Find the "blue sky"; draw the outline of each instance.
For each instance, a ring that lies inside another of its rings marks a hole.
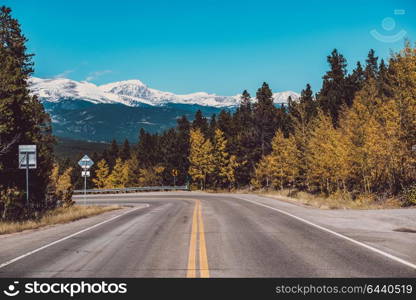
[[[141,1],[77,0],[68,1],[36,0],[2,0],[0,3],[12,7],[14,17],[18,18],[29,41],[29,48],[35,55],[35,76],[45,78],[61,76],[77,80],[88,80],[98,84],[127,79],[139,79],[152,88],[179,93],[202,91],[224,95],[234,95],[247,88],[252,94],[266,80],[274,91],[290,90],[299,91],[309,82],[315,90],[320,88],[322,76],[327,69],[326,57],[335,47],[346,57],[350,67],[354,66],[357,60],[364,60],[370,48],[374,48],[380,57],[388,57],[391,50],[398,51],[403,45],[403,39],[389,43],[383,38],[406,33],[406,37],[415,43],[416,25],[416,0],[376,1],[277,1],[257,0],[253,1],[181,0],[172,1],[164,0]],[[376,38],[371,34],[372,30],[385,36]]]

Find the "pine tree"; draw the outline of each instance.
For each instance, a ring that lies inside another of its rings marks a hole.
[[[244,90],[241,97],[241,101],[239,106],[233,116],[233,120],[232,122],[234,125],[235,129],[235,133],[239,134],[240,133],[245,132],[248,130],[252,130],[253,122],[252,108],[251,97],[247,90]]]
[[[365,79],[367,80],[370,78],[377,78],[378,74],[378,57],[375,56],[375,51],[372,49],[369,50],[368,56],[366,60],[366,67],[364,73]]]
[[[194,119],[192,123],[192,128],[195,129],[200,129],[203,134],[206,135],[208,134],[208,122],[207,118],[203,116],[203,114],[201,110],[197,110],[197,111],[195,114]]]
[[[100,189],[108,187],[108,178],[110,171],[107,163],[106,160],[102,159],[97,164],[97,166],[95,178],[92,179],[93,182],[96,188]]]
[[[139,142],[137,148],[137,157],[140,163],[142,168],[150,167],[156,165],[161,159],[161,154],[159,142],[159,137],[157,133],[153,135],[147,132],[142,128],[139,135]]]
[[[190,142],[189,134],[190,130],[190,123],[186,117],[184,116],[176,121],[178,124],[176,129],[177,133],[178,145],[178,155],[179,155],[177,163],[177,168],[179,171],[179,175],[177,179],[177,184],[179,185],[187,183],[188,179],[189,160]]]
[[[353,105],[353,101],[356,93],[361,89],[366,79],[365,78],[365,74],[360,62],[357,62],[357,66],[349,76],[347,76],[346,81],[346,104],[349,108]]]
[[[32,55],[26,53],[26,45],[27,40],[22,33],[18,21],[11,16],[11,10],[3,5],[0,9],[0,144],[7,144],[16,139],[9,151],[0,157],[0,165],[4,166],[0,174],[0,189],[16,189],[21,196],[25,190],[24,172],[18,169],[18,162],[16,158],[19,144],[35,144],[37,148],[37,169],[30,170],[30,204],[36,209],[41,209],[44,201],[49,183],[49,179],[53,165],[53,145],[55,141],[51,133],[51,120],[36,97],[30,95],[28,80],[33,71]],[[16,203],[16,212],[17,216],[22,212],[18,207],[22,204],[24,198],[22,196],[20,204]]]
[[[305,116],[307,123],[311,120],[316,116],[317,112],[317,104],[314,98],[313,93],[313,92],[309,83],[308,82],[305,89],[301,91],[301,96],[299,100],[300,103],[305,106],[306,115]]]
[[[257,148],[252,150],[256,158],[255,160],[256,162],[263,156],[267,155],[271,150],[271,141],[278,126],[277,114],[277,110],[273,102],[273,96],[272,92],[267,83],[263,83],[262,87],[258,89],[257,94],[256,92],[257,103],[254,104],[253,117],[254,115],[254,128],[256,139]]]
[[[331,116],[334,126],[338,126],[339,117],[339,113],[343,105],[349,105],[348,100],[346,93],[346,76],[347,72],[346,68],[347,66],[346,60],[343,55],[339,53],[335,48],[330,55],[326,58],[330,66],[330,70],[324,75],[323,80],[323,84],[321,89],[318,95],[318,100],[319,106],[323,111]]]
[[[250,183],[250,179],[255,167],[257,156],[253,150],[256,148],[256,139],[253,116],[253,108],[250,94],[245,90],[244,90],[241,97],[240,105],[233,116],[234,131],[231,143],[233,144],[233,149],[232,153],[236,156],[237,162],[237,167],[235,171],[236,182],[241,185],[246,185]]]
[[[205,138],[200,129],[192,129],[190,132],[190,151],[189,160],[190,162],[189,173],[193,180],[200,183],[200,188],[205,189],[207,176],[213,172],[215,167],[214,163],[213,152],[213,148],[212,144],[210,140]]]
[[[229,139],[234,135],[235,131],[233,120],[231,113],[229,111],[222,109],[224,110],[221,110],[218,117],[217,126],[224,134],[227,139]],[[214,135],[215,137],[215,133],[214,131]]]
[[[160,138],[160,148],[162,160],[159,163],[163,165],[165,169],[162,175],[163,183],[169,184],[171,181],[171,177],[170,170],[178,167],[178,161],[181,161],[182,155],[180,152],[180,146],[178,143],[178,138],[175,129],[171,128],[163,133]]]
[[[120,151],[119,148],[119,147],[115,139],[113,139],[109,149],[108,150],[108,159],[107,161],[111,171],[115,165],[116,161],[116,160],[119,156]]]
[[[241,96],[240,109],[242,111],[247,112],[251,112],[252,108],[251,99],[251,97],[247,90],[244,90]]]
[[[384,97],[391,98],[392,96],[392,89],[390,85],[390,81],[389,76],[390,76],[388,68],[388,67],[382,58],[380,63],[379,70],[379,74],[378,81],[380,97]]]
[[[124,161],[130,159],[131,155],[131,151],[130,146],[128,139],[125,139],[125,140],[118,156]]]
[[[288,120],[286,122],[290,125],[289,130],[290,133],[293,134],[296,126],[300,123],[304,126],[312,120],[316,116],[317,112],[317,102],[315,101],[311,87],[308,83],[305,89],[301,91],[301,95],[298,101],[292,101],[291,97],[289,97],[288,102],[288,109],[287,107],[288,117],[287,115]],[[287,132],[284,136],[288,136]]]
[[[216,114],[213,114],[210,119],[208,132],[207,136],[210,140],[214,140],[215,135],[215,131],[218,127],[217,121],[217,117]]]

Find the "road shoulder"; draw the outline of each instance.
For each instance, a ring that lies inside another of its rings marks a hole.
[[[232,197],[236,199],[252,201],[281,210],[299,217],[318,225],[329,229],[363,243],[381,250],[410,262],[416,265],[416,233],[409,231],[400,231],[400,229],[416,229],[416,209],[387,209],[365,210],[325,210],[301,206],[288,202],[263,196],[248,194],[233,194]]]

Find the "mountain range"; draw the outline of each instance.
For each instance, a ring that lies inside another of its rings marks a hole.
[[[51,115],[54,134],[61,137],[91,141],[108,141],[114,138],[120,141],[126,138],[136,142],[139,129],[143,128],[151,132],[159,132],[175,126],[177,118],[186,115],[190,120],[196,112],[199,108],[208,118],[213,114],[217,114],[223,109],[233,110],[240,104],[240,95],[224,96],[202,92],[180,95],[150,88],[139,80],[129,80],[100,85],[85,81],[79,81],[63,78],[44,79],[33,77],[29,81],[31,93],[37,96],[43,104],[47,112]],[[300,95],[292,91],[273,93],[274,102],[278,105],[282,103],[286,103],[289,96],[296,100]]]

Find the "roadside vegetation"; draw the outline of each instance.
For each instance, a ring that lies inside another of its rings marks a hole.
[[[50,116],[46,113],[44,107],[36,97],[30,95],[28,80],[33,72],[32,54],[27,53],[26,44],[27,40],[21,31],[19,22],[13,18],[9,8],[1,6],[0,11],[0,234],[38,228],[43,226],[67,222],[90,216],[117,208],[118,207],[83,207],[75,206],[72,199],[73,189],[73,166],[69,167],[59,165],[53,151],[56,140],[52,133]],[[26,202],[26,183],[24,170],[19,170],[18,153],[18,145],[32,145],[36,145],[37,153],[37,167],[29,171],[29,198]]]
[[[254,193],[265,196],[281,200],[292,203],[299,204],[304,206],[322,209],[385,209],[402,207],[403,205],[402,200],[397,197],[391,197],[384,199],[382,199],[373,194],[362,194],[354,199],[348,194],[340,192],[331,194],[327,196],[322,194],[313,194],[306,191],[284,189],[282,190],[258,190]]]
[[[0,216],[1,220],[14,221],[31,218],[38,214],[57,207],[59,198],[54,193],[50,180],[54,162],[53,146],[56,139],[52,136],[51,121],[43,106],[36,97],[30,95],[28,81],[33,71],[32,54],[27,53],[26,44],[27,40],[21,31],[19,22],[13,18],[9,8],[1,6],[0,11]],[[37,151],[37,168],[30,171],[30,181],[29,186],[30,190],[29,205],[26,204],[26,183],[24,170],[18,170],[18,145],[36,145]]]
[[[116,205],[112,206],[81,206],[75,205],[68,207],[61,207],[54,209],[48,211],[41,216],[36,219],[22,221],[18,222],[14,222],[0,221],[0,234],[6,234],[18,232],[26,230],[32,230],[51,225],[61,224],[70,222],[89,217],[113,210],[120,209],[121,207]]]

